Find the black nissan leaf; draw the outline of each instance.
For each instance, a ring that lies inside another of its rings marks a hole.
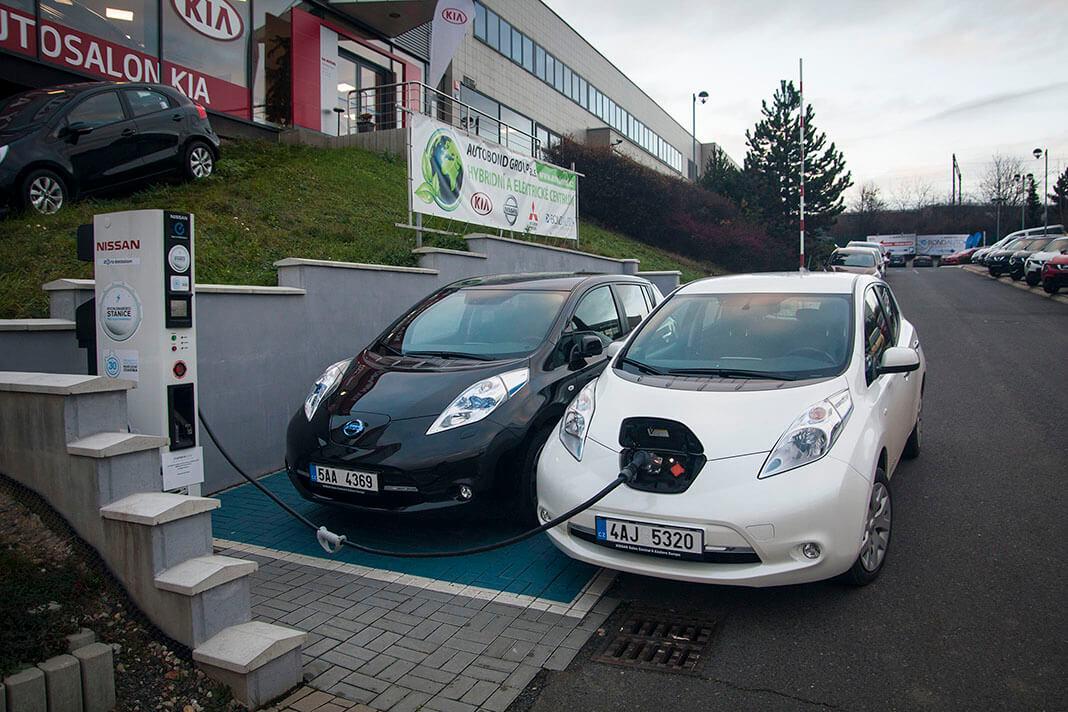
[[[444,287],[410,309],[354,358],[331,365],[317,381],[288,426],[286,464],[289,477],[299,493],[309,500],[371,510],[407,512],[483,503],[500,510],[506,504],[525,517],[533,517],[535,498],[534,471],[538,453],[576,393],[603,370],[609,345],[622,340],[662,298],[656,287],[642,278],[620,275],[530,274],[471,278]]]

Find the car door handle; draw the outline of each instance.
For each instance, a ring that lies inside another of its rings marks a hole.
[[[128,137],[132,136],[136,134],[136,129],[132,128],[126,128],[120,133],[124,137]]]
[[[172,116],[172,120],[176,122],[180,122],[183,118],[182,114],[178,113],[173,115]]]

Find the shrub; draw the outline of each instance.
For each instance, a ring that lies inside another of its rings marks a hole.
[[[665,249],[703,261],[712,262],[735,271],[752,271],[766,268],[771,262],[767,236],[763,229],[743,218],[734,204],[727,199],[689,182],[660,173],[606,147],[593,147],[565,139],[561,143],[547,151],[549,160],[564,166],[574,163],[577,171],[585,175],[580,180],[579,208],[581,216],[658,248]]]

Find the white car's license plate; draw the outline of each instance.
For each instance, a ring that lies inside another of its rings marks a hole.
[[[312,482],[330,487],[369,492],[379,492],[378,475],[374,473],[354,471],[312,464],[310,468],[310,478]]]
[[[682,528],[600,517],[596,517],[596,536],[599,543],[605,544],[621,549],[676,558],[701,558],[704,552],[703,531],[699,529]]]

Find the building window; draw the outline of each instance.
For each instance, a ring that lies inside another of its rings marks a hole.
[[[486,8],[478,2],[475,6],[474,33],[475,37],[483,41],[486,41]]]
[[[584,109],[588,109],[588,85],[585,79],[579,77],[579,103]]]
[[[512,46],[511,59],[521,65],[523,62],[523,35],[516,29],[512,27]]]
[[[219,0],[211,5],[215,16],[210,16],[204,6],[181,3],[180,7],[189,9],[191,16],[180,15],[174,2],[163,2],[163,45],[164,75],[160,80],[165,84],[174,84],[190,98],[214,110],[250,118],[247,73],[249,26],[249,2]],[[199,8],[203,15],[196,14]]]
[[[555,70],[553,86],[559,92],[563,93],[563,80],[565,65],[558,60],[555,65]]]
[[[253,35],[255,42],[253,49],[253,98],[252,117],[254,121],[284,127],[291,122],[292,109],[291,62],[291,8],[300,4],[298,0],[255,0],[253,19]]]
[[[500,25],[500,18],[492,10],[486,9],[486,24],[487,42],[493,48],[500,51],[499,33]]]
[[[534,73],[534,56],[533,43],[531,39],[523,35],[523,65],[526,70],[531,73]]]
[[[534,62],[535,67],[534,72],[537,77],[543,81],[545,81],[546,54],[544,49],[539,45],[535,47]]]
[[[511,56],[512,33],[512,29],[510,24],[502,18],[500,20],[500,52],[507,57]]]
[[[552,85],[554,81],[555,69],[555,58],[550,54],[546,53],[546,57],[545,59],[546,63],[545,74],[543,78],[546,83]]]
[[[534,132],[532,120],[527,117],[504,106],[500,106],[501,134],[501,143],[508,148],[527,155],[532,155],[533,149],[531,136]]]
[[[64,39],[57,44],[58,36],[54,29],[44,29],[53,24],[83,33],[103,42],[131,48],[154,57],[158,56],[159,6],[155,0],[41,0],[40,4],[42,24],[40,42],[41,53],[46,60],[67,63],[67,53],[72,52],[70,44],[74,44],[84,61],[73,63],[83,70],[93,71],[88,55],[90,38]],[[117,66],[122,69],[122,57],[115,57]],[[107,70],[102,67],[99,73],[106,74]],[[57,56],[49,50],[56,47]]]

